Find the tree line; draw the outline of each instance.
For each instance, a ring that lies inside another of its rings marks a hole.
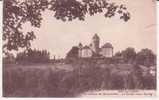
[[[113,57],[112,58],[112,59],[117,60],[122,60],[124,64],[125,63],[138,64],[146,66],[151,66],[156,65],[156,56],[153,52],[153,51],[147,48],[143,49],[138,52],[136,52],[134,48],[130,47],[126,48],[125,50],[117,52],[118,53],[115,53]],[[67,53],[66,58],[67,59],[77,59],[78,57],[78,47],[74,46],[75,47],[71,47],[73,48]]]
[[[153,51],[147,48],[143,49],[138,52],[136,52],[134,48],[129,47],[129,48],[126,49],[120,52],[118,52],[113,56],[116,57],[121,57],[124,61],[126,63],[133,63],[142,65],[147,66],[151,66],[156,65],[156,56],[153,52]]]
[[[48,62],[50,59],[50,54],[47,50],[43,50],[33,49],[35,50],[30,49],[29,50],[18,53],[16,57],[16,61],[19,62],[35,62],[33,63],[40,62]]]
[[[120,51],[114,54],[114,56],[112,58],[114,62],[117,61],[117,62],[122,60],[123,63],[137,64],[147,66],[147,67],[151,66],[156,65],[156,56],[153,52],[153,51],[147,48],[145,49],[143,49],[138,52],[136,52],[134,48],[130,47],[122,51]],[[46,62],[50,61],[50,53],[46,50],[31,49],[27,49],[29,50],[26,50],[22,52],[17,53],[16,57],[15,57],[11,54],[7,54],[7,57],[6,55],[5,60],[9,62],[13,61],[14,58],[16,62],[32,62],[36,63],[41,62]],[[74,59],[74,60],[78,59],[78,47],[72,47],[72,49],[66,54],[66,58],[65,58],[66,60],[70,59]]]

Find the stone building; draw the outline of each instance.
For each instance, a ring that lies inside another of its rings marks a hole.
[[[101,47],[100,51],[101,49],[100,54],[103,55],[105,57],[112,57],[113,55],[113,47],[110,43],[106,43]]]
[[[78,49],[79,47],[79,52],[78,53],[80,54],[78,54],[81,59],[82,58],[86,58],[95,57],[95,56],[109,58],[113,56],[113,47],[111,43],[105,43],[100,49],[100,39],[98,35],[96,34],[95,34],[92,39],[92,44],[91,42],[89,46],[87,45],[84,46],[80,43],[79,42]]]

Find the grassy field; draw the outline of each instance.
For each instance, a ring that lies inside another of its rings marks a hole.
[[[81,93],[91,90],[105,90],[138,89],[156,89],[156,82],[155,77],[148,74],[145,75],[147,76],[143,76],[142,71],[138,69],[139,68],[134,65],[130,64],[106,64],[86,63],[80,64],[31,64],[27,65],[13,64],[4,64],[3,67],[3,96],[8,97],[74,97]]]

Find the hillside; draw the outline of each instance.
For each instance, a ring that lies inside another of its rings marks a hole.
[[[89,90],[100,90],[100,89],[104,90],[135,89],[156,89],[156,83],[155,76],[149,75],[151,74],[145,74],[147,75],[143,76],[142,71],[138,66],[130,64],[108,64],[104,63],[98,64],[95,62],[88,63],[82,62],[84,63],[80,62],[79,63],[63,64],[65,63],[47,64],[36,64],[24,65],[16,64],[4,65],[3,72],[3,92],[3,96],[18,97],[70,97],[78,95],[80,93],[85,92]]]

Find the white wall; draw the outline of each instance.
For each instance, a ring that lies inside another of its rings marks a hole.
[[[111,48],[102,48],[101,54],[105,57],[112,57],[113,55],[113,49]]]
[[[92,56],[92,51],[89,49],[83,49],[82,52],[82,57],[87,58]]]

